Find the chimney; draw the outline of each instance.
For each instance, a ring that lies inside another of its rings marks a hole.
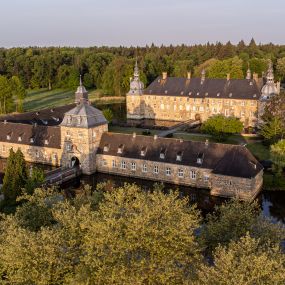
[[[258,79],[258,73],[255,73],[254,71],[253,76],[253,81],[254,79],[257,83]]]
[[[167,72],[163,72],[162,75],[162,79],[165,80],[167,79]]]
[[[187,80],[190,80],[191,78],[191,72],[187,72]]]
[[[158,136],[156,135],[154,135],[154,140],[157,140]]]
[[[227,81],[231,80],[230,79],[230,73],[228,73],[227,76]]]

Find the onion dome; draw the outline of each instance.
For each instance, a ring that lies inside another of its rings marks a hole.
[[[274,76],[272,64],[270,61],[269,66],[267,71],[266,80],[266,84],[262,87],[261,94],[261,99],[264,100],[270,99],[273,96],[279,93],[276,86],[274,82]]]

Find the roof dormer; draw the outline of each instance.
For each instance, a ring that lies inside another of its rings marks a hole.
[[[176,161],[182,161],[183,152],[182,151],[178,151],[176,157]]]
[[[197,162],[196,160],[197,164],[202,165],[204,157],[204,153],[200,152],[197,157]]]
[[[142,147],[140,154],[140,155],[144,157],[145,156],[147,151],[147,147]]]
[[[122,154],[123,153],[124,145],[122,144],[120,144],[117,151],[118,154]]]
[[[165,147],[164,149],[163,147],[160,151],[160,159],[165,159],[166,151]]]

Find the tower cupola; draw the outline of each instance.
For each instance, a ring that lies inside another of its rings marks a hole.
[[[139,70],[137,60],[136,61],[134,70],[134,74],[132,79],[131,77],[130,84],[130,89],[129,94],[140,95],[143,93],[144,85],[142,81],[140,81]]]
[[[78,104],[85,102],[88,102],[88,93],[85,87],[83,86],[82,81],[82,77],[80,74],[80,82],[76,92],[75,93],[75,103]]]

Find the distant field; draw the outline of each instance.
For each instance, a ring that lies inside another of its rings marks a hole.
[[[28,93],[24,103],[24,108],[25,112],[29,111],[33,111],[42,109],[55,107],[64,105],[69,104],[74,102],[74,95],[75,91],[71,90],[55,89],[50,91],[46,89],[41,89],[39,90],[28,90]],[[93,90],[89,92],[89,100],[92,102],[104,103],[111,102],[122,102],[126,99],[123,97],[106,97],[100,98],[101,93],[100,90]]]

